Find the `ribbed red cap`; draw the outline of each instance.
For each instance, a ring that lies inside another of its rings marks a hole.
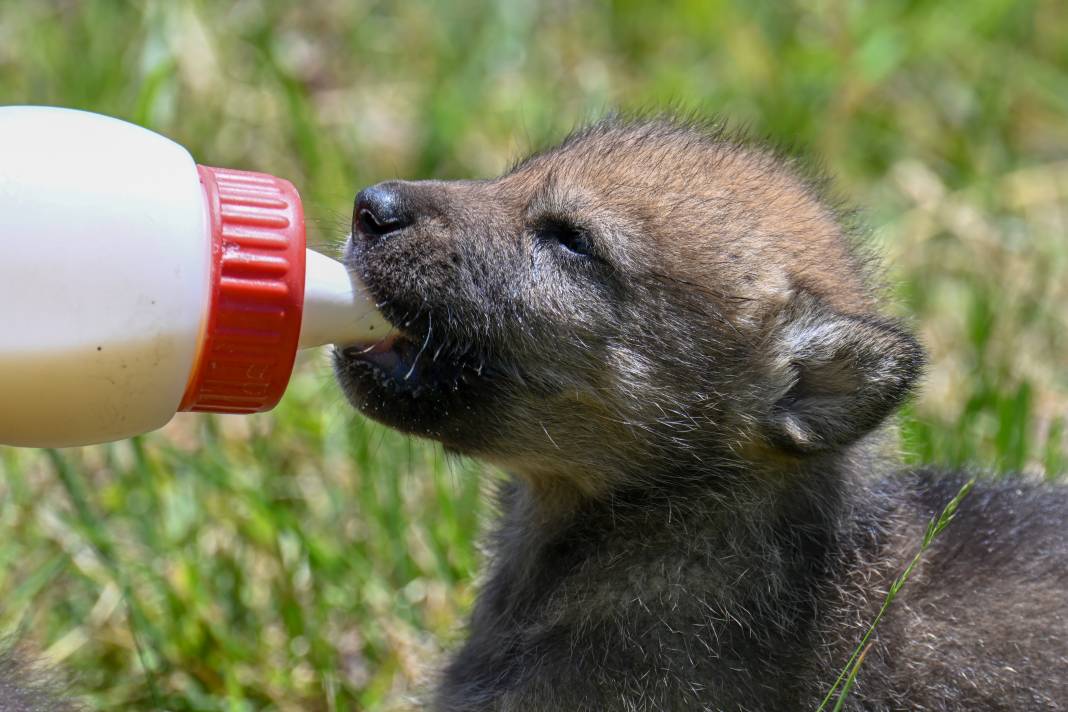
[[[197,165],[209,212],[211,235],[212,282],[210,307],[198,357],[179,410],[224,413],[249,413],[269,410],[279,401],[291,376],[299,338],[304,294],[306,237],[303,211],[299,196],[292,183],[266,174],[208,167]]]

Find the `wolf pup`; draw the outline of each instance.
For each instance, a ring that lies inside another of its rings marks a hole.
[[[891,583],[918,549],[926,526],[966,481],[962,475],[901,466],[890,417],[914,387],[923,367],[924,352],[905,327],[882,313],[870,259],[818,186],[786,159],[694,124],[654,120],[601,122],[489,181],[382,182],[357,195],[346,263],[371,291],[396,329],[380,343],[337,350],[335,371],[352,404],[375,420],[493,464],[507,472],[489,565],[464,643],[443,672],[431,707],[442,712],[741,711],[815,711],[875,616]],[[1014,479],[979,483],[926,555],[878,627],[845,707],[852,710],[1068,710],[1068,497],[1067,490]]]

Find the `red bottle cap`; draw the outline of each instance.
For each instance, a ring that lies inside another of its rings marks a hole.
[[[211,232],[211,285],[210,306],[197,359],[179,410],[224,413],[253,413],[274,408],[284,392],[292,372],[299,338],[305,285],[305,225],[300,197],[290,182],[266,174],[197,166],[206,198]]]

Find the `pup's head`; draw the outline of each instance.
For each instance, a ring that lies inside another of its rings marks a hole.
[[[492,181],[386,182],[358,194],[346,261],[396,328],[387,341],[337,350],[336,370],[349,398],[364,413],[398,429],[439,440],[449,448],[490,460],[535,482],[596,492],[623,479],[681,473],[737,463],[797,462],[844,449],[880,424],[906,396],[920,368],[922,352],[911,336],[877,314],[864,271],[836,214],[791,166],[763,149],[742,145],[700,128],[658,121],[597,124]]]

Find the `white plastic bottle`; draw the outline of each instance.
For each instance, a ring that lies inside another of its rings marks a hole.
[[[0,445],[58,447],[110,441],[160,428],[179,410],[246,413],[271,409],[287,386],[298,347],[375,340],[389,328],[340,264],[305,248],[304,216],[298,194],[289,182],[268,175],[198,166],[183,147],[151,131],[111,118],[74,110],[39,107],[0,107]]]

